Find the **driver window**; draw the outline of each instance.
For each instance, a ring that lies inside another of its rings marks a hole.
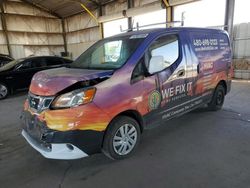
[[[150,65],[152,67],[157,66],[157,70],[160,71],[165,69],[170,66],[178,59],[179,55],[179,50],[178,37],[175,35],[168,35],[161,37],[154,41],[149,48],[148,52],[148,57],[147,68],[149,68],[149,64],[149,63],[153,63],[155,65]],[[160,61],[158,60],[162,60],[162,63],[159,65],[157,61]],[[160,65],[160,69],[159,67]]]

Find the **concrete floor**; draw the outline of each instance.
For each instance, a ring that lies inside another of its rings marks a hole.
[[[210,188],[214,187],[219,188],[244,188],[249,187],[250,181],[250,83],[246,82],[234,81],[232,87],[232,91],[226,98],[225,104],[223,110],[216,112],[204,112],[204,110],[198,110],[185,115],[177,119],[169,121],[165,125],[152,130],[144,132],[140,146],[135,154],[131,158],[120,161],[112,161],[106,158],[103,154],[99,154],[83,159],[72,161],[65,161],[49,160],[44,158],[27,144],[21,136],[18,117],[22,108],[22,104],[25,98],[25,94],[19,94],[2,101],[0,101],[0,187],[6,188],[10,187],[29,188],[82,187],[106,187],[110,188],[137,187],[150,187],[193,188],[195,187]]]

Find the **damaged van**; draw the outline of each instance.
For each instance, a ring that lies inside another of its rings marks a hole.
[[[34,75],[29,89],[29,93],[21,116],[22,122],[22,134],[29,144],[46,158],[57,159],[76,159],[88,156],[102,151],[106,155],[113,159],[122,159],[131,155],[139,144],[141,135],[144,130],[154,127],[169,119],[180,116],[203,105],[214,111],[222,108],[225,95],[230,91],[232,74],[230,41],[226,32],[221,30],[197,28],[165,28],[130,32],[111,37],[98,41],[75,60],[72,64],[67,67],[42,71]],[[163,124],[167,126],[167,122]]]

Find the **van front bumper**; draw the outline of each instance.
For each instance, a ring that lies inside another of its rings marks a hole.
[[[92,154],[101,152],[102,144],[104,133],[103,131],[83,130],[77,130],[61,131],[49,129],[46,125],[45,122],[41,122],[37,117],[37,116],[32,114],[28,111],[23,111],[21,118],[22,126],[23,130],[22,131],[22,135],[31,146],[45,157],[52,159],[76,159],[86,157]]]
[[[85,157],[89,156],[88,155],[75,146],[71,144],[67,144],[63,143],[59,144],[47,144],[39,142],[31,137],[25,130],[22,130],[22,135],[31,146],[40,153],[46,158],[53,159],[61,159],[65,160],[70,159],[77,159]]]

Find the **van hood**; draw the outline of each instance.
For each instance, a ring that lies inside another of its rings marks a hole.
[[[63,68],[52,69],[36,73],[33,78],[30,87],[30,92],[36,95],[43,96],[52,96],[74,84],[78,82],[93,80],[93,79],[109,77],[113,74],[113,70],[95,70],[83,69],[67,68],[63,67]]]

